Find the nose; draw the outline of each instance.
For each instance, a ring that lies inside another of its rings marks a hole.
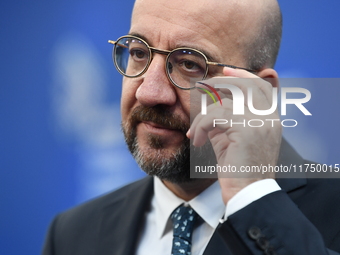
[[[162,105],[173,106],[176,102],[177,98],[176,93],[176,88],[172,84],[168,78],[166,73],[165,66],[165,57],[161,55],[157,54],[152,60],[148,69],[142,78],[142,82],[138,88],[136,92],[136,97],[139,102],[143,105],[150,107],[157,105]]]

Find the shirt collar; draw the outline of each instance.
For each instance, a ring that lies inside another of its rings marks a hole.
[[[216,228],[219,222],[225,211],[225,206],[222,199],[220,186],[217,181],[210,186],[200,194],[198,196],[187,202],[173,194],[163,183],[159,178],[155,177],[154,186],[155,195],[154,199],[155,203],[156,223],[157,227],[157,235],[160,239],[166,232],[168,223],[171,213],[179,206],[184,203],[189,204],[208,225],[214,229]]]

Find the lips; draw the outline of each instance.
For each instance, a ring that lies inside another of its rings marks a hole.
[[[164,136],[168,135],[169,136],[174,135],[174,133],[182,133],[181,130],[171,128],[148,121],[144,122],[140,122],[141,127],[146,129],[147,132],[155,134]]]
[[[160,129],[164,129],[175,130],[174,128],[163,126],[165,125],[161,125],[153,122],[147,121],[143,121],[145,122],[141,122],[148,126],[151,126],[153,128]]]

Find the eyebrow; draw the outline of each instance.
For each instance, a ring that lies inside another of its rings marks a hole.
[[[203,49],[199,47],[194,46],[182,45],[177,45],[176,48],[192,48],[197,50],[201,52],[207,57],[208,61],[213,62],[220,62],[217,60],[210,54]],[[135,36],[140,38],[147,42],[149,45],[149,43],[148,39],[144,36],[138,33],[130,33],[127,35]]]
[[[148,43],[149,45],[149,43],[146,37],[140,34],[136,33],[131,33],[127,34],[129,35],[141,38],[142,39]]]
[[[213,62],[220,62],[218,61],[213,57],[211,57],[213,56],[201,48],[197,47],[191,47],[189,48],[193,48],[201,52],[207,57],[208,61]]]

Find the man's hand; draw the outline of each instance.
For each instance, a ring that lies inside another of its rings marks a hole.
[[[193,145],[198,147],[204,145],[209,138],[216,156],[218,166],[236,166],[237,173],[223,173],[218,175],[222,191],[223,200],[226,203],[239,191],[248,185],[259,180],[269,178],[275,178],[275,173],[249,172],[240,172],[242,167],[268,165],[275,166],[277,162],[281,140],[281,123],[278,121],[267,121],[265,120],[280,119],[277,110],[273,114],[263,116],[253,114],[248,107],[248,88],[252,88],[253,105],[256,110],[269,110],[272,106],[273,88],[272,84],[246,71],[228,68],[224,68],[223,73],[226,76],[223,80],[222,84],[230,84],[235,86],[242,90],[244,97],[244,115],[233,115],[233,101],[229,89],[219,88],[219,94],[223,93],[227,96],[222,99],[222,106],[218,104],[212,104],[207,107],[207,115],[198,114],[195,118],[190,129],[189,136],[193,141]],[[224,119],[229,120],[227,124],[213,126],[214,119]],[[252,126],[260,126],[263,120],[264,125],[260,127],[249,127],[248,121],[256,118],[256,121],[250,122]],[[205,79],[204,83],[214,86],[216,86]],[[245,123],[245,125],[241,124],[231,124],[231,119],[233,123]],[[273,83],[275,87],[277,83]]]

